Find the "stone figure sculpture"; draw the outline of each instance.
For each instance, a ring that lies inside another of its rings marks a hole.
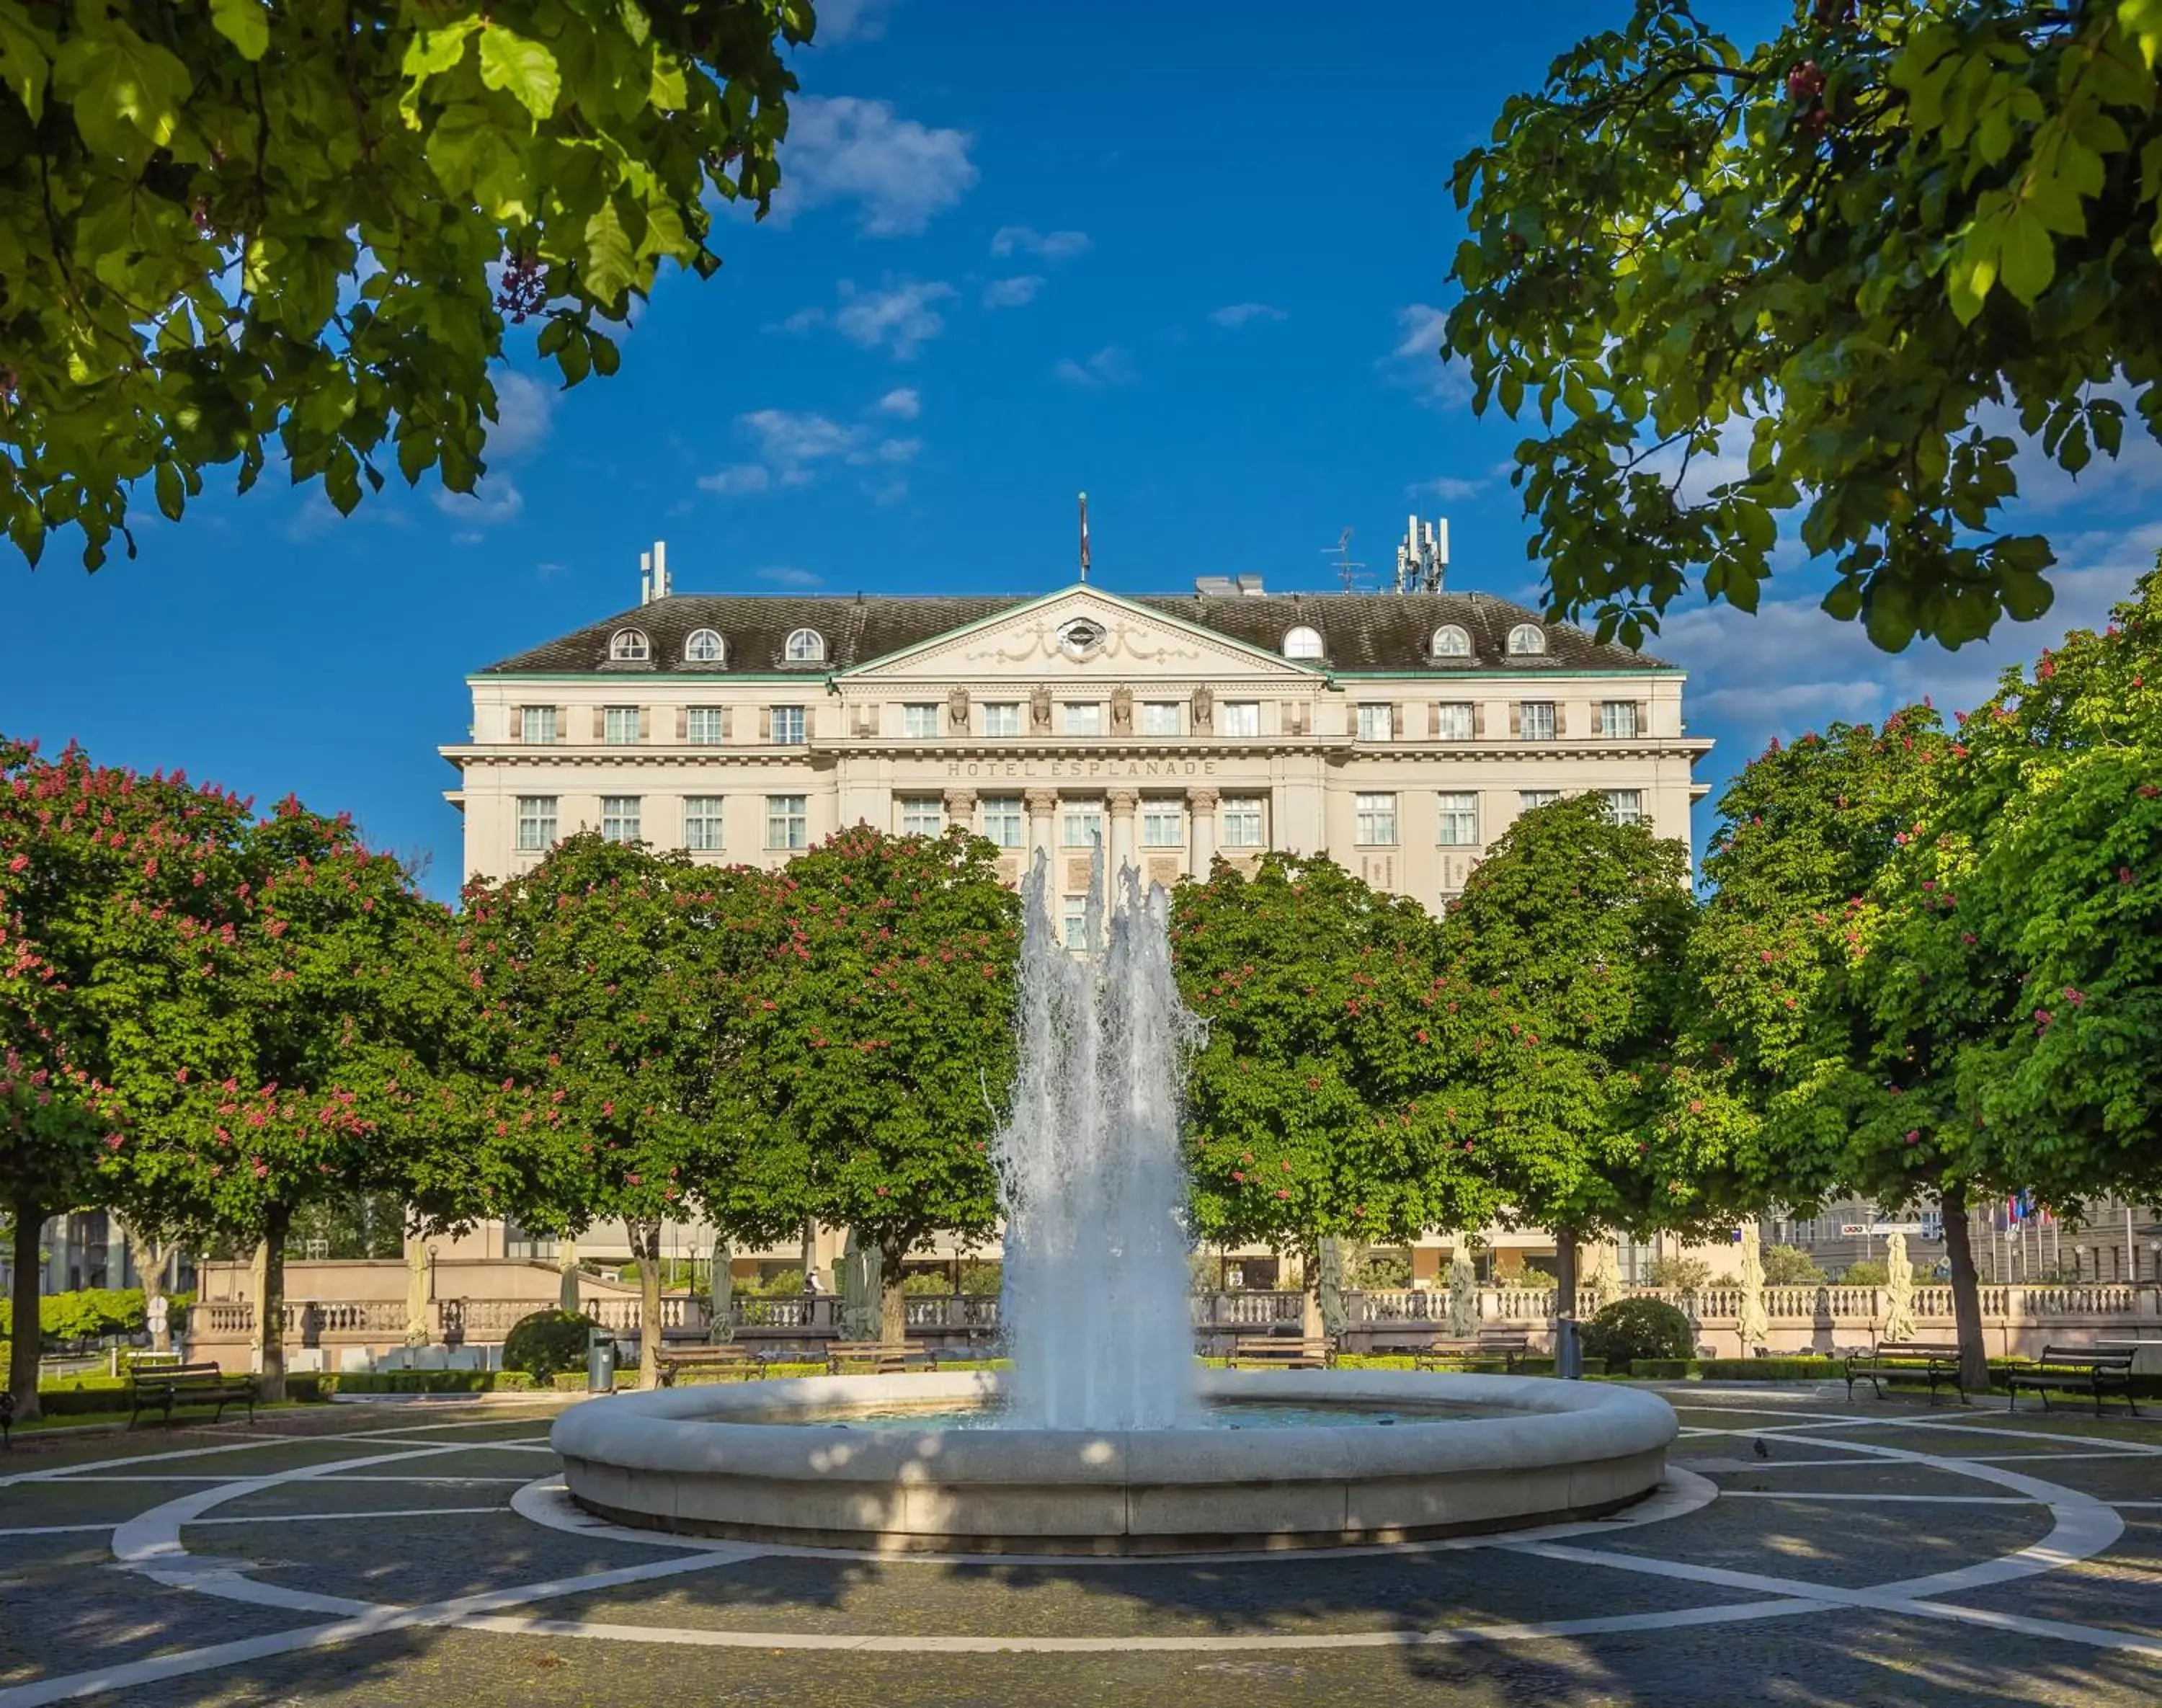
[[[1460,1246],[1453,1255],[1449,1274],[1448,1312],[1449,1335],[1454,1339],[1470,1339],[1476,1334],[1480,1324],[1475,1272],[1468,1254]]]
[[[1192,696],[1191,710],[1193,728],[1197,732],[1213,731],[1213,716],[1214,697],[1212,691],[1205,683],[1196,687]]]
[[[1753,1221],[1742,1225],[1741,1295],[1737,1315],[1737,1330],[1746,1356],[1765,1344],[1768,1337],[1768,1321],[1763,1296],[1764,1276],[1758,1226]]]
[[[1030,704],[1031,729],[1033,732],[1047,734],[1051,730],[1052,706],[1051,692],[1047,686],[1039,684],[1031,692]]]
[[[1318,1311],[1323,1332],[1332,1341],[1340,1340],[1348,1319],[1345,1298],[1344,1253],[1341,1242],[1332,1235],[1321,1239],[1317,1254],[1315,1293]]]
[[[1905,1234],[1894,1231],[1888,1239],[1885,1318],[1880,1337],[1883,1341],[1910,1341],[1918,1337],[1914,1314],[1915,1292],[1913,1267],[1907,1251]]]
[[[1121,685],[1114,690],[1110,702],[1111,728],[1115,733],[1131,733],[1133,723],[1133,695],[1130,687]]]
[[[970,702],[967,687],[957,685],[949,690],[947,701],[949,724],[954,730],[965,733],[969,729],[970,723]]]

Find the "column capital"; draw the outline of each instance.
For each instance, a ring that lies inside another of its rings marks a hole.
[[[1059,798],[1058,791],[1053,789],[1035,788],[1026,791],[1024,797],[1029,816],[1032,817],[1048,817],[1056,812]]]
[[[1220,791],[1214,786],[1195,786],[1187,790],[1187,797],[1190,810],[1197,813],[1214,813],[1218,807],[1220,801]]]
[[[1107,799],[1111,815],[1115,817],[1131,817],[1136,810],[1140,797],[1139,791],[1132,789],[1113,789],[1107,791]]]
[[[943,798],[945,812],[951,819],[974,818],[979,802],[977,794],[966,787],[946,790]]]

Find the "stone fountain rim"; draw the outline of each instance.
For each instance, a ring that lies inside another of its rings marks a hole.
[[[580,1462],[635,1472],[824,1484],[1193,1484],[1313,1483],[1595,1465],[1663,1450],[1678,1435],[1678,1420],[1665,1400],[1640,1390],[1538,1377],[1378,1371],[1203,1371],[1198,1386],[1204,1398],[1402,1405],[1465,1404],[1505,1415],[1434,1422],[1301,1426],[1250,1430],[837,1429],[832,1423],[733,1421],[822,1405],[858,1407],[924,1400],[985,1401],[1003,1386],[995,1371],[948,1371],[719,1383],[618,1396],[573,1407],[555,1422],[550,1441],[576,1471]]]

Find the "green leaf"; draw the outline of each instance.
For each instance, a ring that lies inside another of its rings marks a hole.
[[[511,93],[537,121],[551,116],[561,91],[561,78],[554,55],[543,44],[491,21],[482,29],[479,49],[481,79],[486,86]]]
[[[161,512],[170,520],[178,521],[181,517],[185,504],[184,484],[178,466],[169,460],[160,462],[155,466],[154,481],[156,500]]]
[[[268,50],[269,41],[269,18],[262,0],[210,0],[212,26],[250,62],[259,60]]]
[[[2022,206],[2008,210],[2002,222],[2002,277],[2006,288],[2023,304],[2031,306],[2055,276],[2054,243],[2047,227],[2041,219]]]
[[[42,119],[44,92],[51,69],[48,55],[50,39],[35,29],[17,7],[0,7],[0,86],[13,91],[24,106],[34,124]]]
[[[604,201],[586,223],[584,232],[587,257],[583,270],[585,288],[595,300],[609,306],[619,302],[638,280],[634,248],[617,214],[613,201]]]
[[[684,108],[688,100],[685,71],[681,61],[656,54],[652,71],[649,103],[655,109],[666,112],[676,112]]]
[[[1857,579],[1846,579],[1836,583],[1825,594],[1820,608],[1836,620],[1851,621],[1859,615],[1863,603],[1864,592],[1862,583]]]
[[[2148,67],[2162,72],[2162,0],[2118,0],[2117,19],[2119,29],[2137,44]]]
[[[152,147],[163,147],[171,142],[180,112],[192,86],[185,65],[165,49],[145,41],[118,19],[107,19],[100,34],[73,37],[61,45],[54,61],[53,89],[70,101],[76,128],[86,144],[97,153],[132,163],[144,159]]]

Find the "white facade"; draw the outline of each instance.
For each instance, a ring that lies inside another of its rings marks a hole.
[[[1667,838],[1689,838],[1693,767],[1711,743],[1684,734],[1682,674],[1480,596],[1356,594],[1203,600],[1134,600],[1080,585],[1031,601],[755,599],[671,595],[473,677],[470,739],[441,750],[460,772],[467,872],[495,880],[535,864],[552,841],[582,828],[692,852],[702,862],[773,864],[859,822],[901,833],[964,823],[1010,849],[1003,870],[1016,880],[1035,850],[1048,852],[1061,891],[1078,893],[1093,833],[1111,858],[1166,884],[1271,849],[1329,855],[1370,883],[1439,908],[1522,810],[1554,795],[1598,790]],[[869,657],[852,655],[898,633],[909,642]]]

